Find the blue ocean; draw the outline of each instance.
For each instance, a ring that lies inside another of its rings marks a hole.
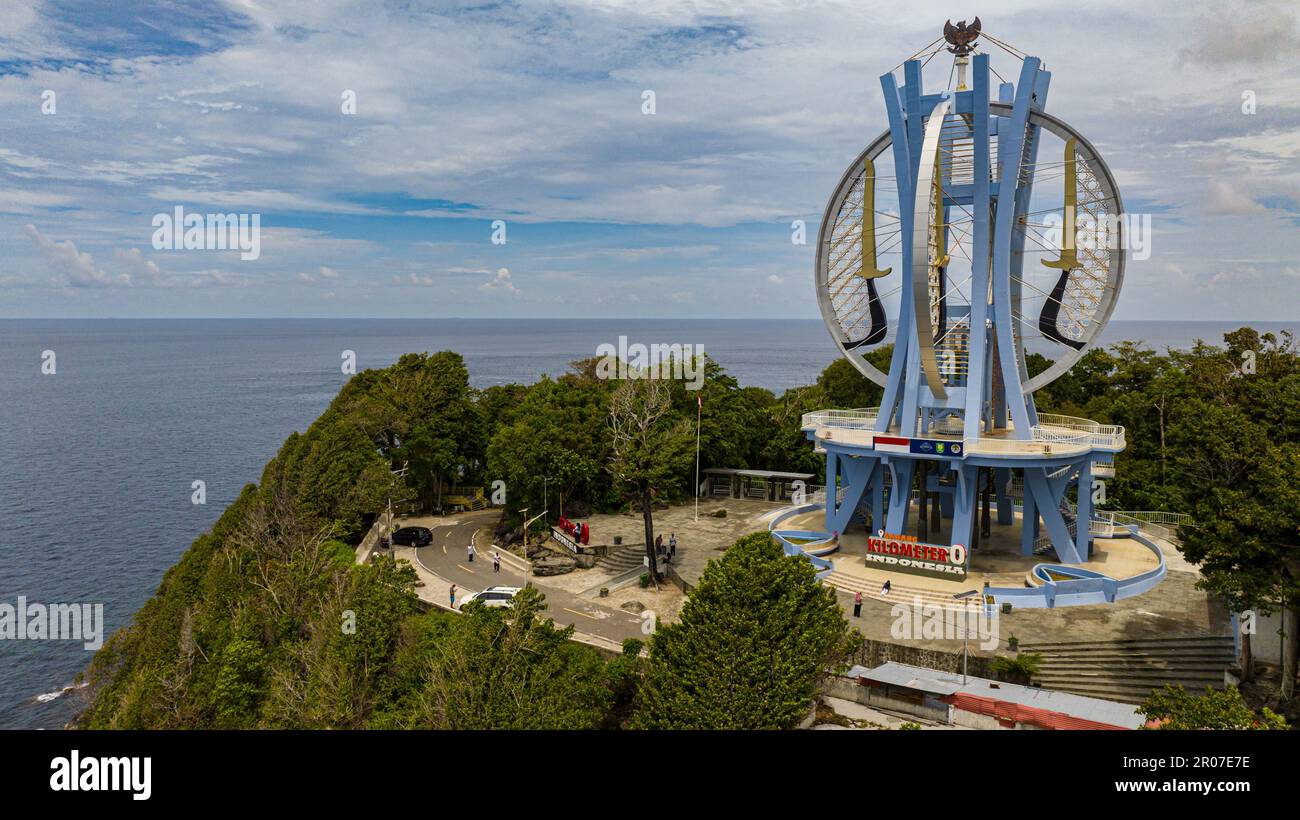
[[[290,432],[304,429],[324,410],[346,378],[339,367],[344,350],[355,351],[358,369],[387,366],[405,352],[453,349],[464,355],[476,388],[562,374],[571,361],[595,355],[598,346],[626,336],[630,342],[698,344],[742,383],[778,391],[812,382],[838,353],[820,320],[383,320],[0,320],[0,603],[102,603],[107,633],[127,624],[192,540],[211,525],[247,482],[253,482]],[[92,654],[75,642],[2,640],[0,644],[0,727],[61,727],[80,707],[77,692],[62,694]],[[1190,346],[1197,338],[1214,343],[1241,323],[1113,322],[1107,327],[1104,341],[1141,340],[1156,349]],[[206,505],[191,504],[192,481],[206,484]],[[53,351],[56,373],[42,374],[44,351]],[[1278,323],[1253,323],[1259,330],[1282,330]]]

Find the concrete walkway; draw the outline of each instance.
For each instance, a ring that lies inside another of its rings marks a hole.
[[[502,550],[502,565],[499,573],[493,571],[489,528],[499,515],[498,511],[485,510],[442,517],[420,517],[400,520],[399,526],[427,526],[433,531],[433,543],[422,548],[396,547],[394,557],[412,564],[422,585],[416,588],[418,597],[444,610],[450,610],[450,587],[454,582],[457,586],[456,611],[467,596],[491,586],[535,586],[546,596],[545,616],[554,620],[557,625],[574,625],[576,639],[606,651],[620,652],[625,638],[649,639],[649,634],[642,629],[648,620],[625,611],[602,606],[573,594],[537,583],[528,577],[523,560]],[[467,561],[467,546],[473,541],[478,554],[473,562]]]

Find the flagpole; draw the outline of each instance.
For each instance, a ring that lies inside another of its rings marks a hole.
[[[699,477],[700,465],[700,426],[702,410],[702,397],[697,394],[697,436],[696,465],[694,491],[695,495],[695,513],[694,520],[698,523],[699,499],[699,487],[700,481]]]

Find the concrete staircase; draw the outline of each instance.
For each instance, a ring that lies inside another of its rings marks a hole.
[[[1219,689],[1224,687],[1224,671],[1235,662],[1233,638],[1207,636],[1124,640],[1020,644],[1021,653],[1031,652],[1043,655],[1042,669],[1032,682],[1042,687],[1081,695],[1137,704],[1145,700],[1153,691],[1168,684],[1184,686],[1189,692],[1202,693],[1207,686]]]
[[[963,599],[953,599],[952,594],[893,582],[889,594],[883,596],[880,592],[884,580],[852,575],[837,571],[833,571],[822,578],[822,582],[850,594],[861,592],[863,597],[894,604],[901,603],[910,605],[919,597],[923,606],[932,605],[947,609],[980,608],[982,598],[978,593]]]
[[[600,559],[599,566],[612,571],[622,573],[637,567],[644,567],[643,561],[645,554],[644,545],[622,545],[617,547],[611,546],[605,557]]]

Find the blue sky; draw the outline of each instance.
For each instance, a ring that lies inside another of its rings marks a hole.
[[[344,3],[119,3],[0,2],[0,316],[305,316],[818,317],[812,286],[813,246],[790,243],[790,220],[807,219],[810,235],[843,168],[884,125],[877,77],[937,36],[945,19],[969,12],[945,3],[761,2]],[[1008,0],[979,7],[985,30],[1045,60],[1054,77],[1049,109],[1089,136],[1115,171],[1129,210],[1153,214],[1153,256],[1130,264],[1115,318],[1292,320],[1300,310],[1300,80],[1295,3]],[[152,218],[178,205],[190,211],[259,213],[262,221],[262,256],[248,261],[229,251],[158,251],[151,246]],[[507,221],[506,245],[490,242],[496,219]],[[655,114],[641,113],[645,89],[655,91]],[[355,93],[356,115],[341,112],[344,91]],[[996,52],[993,66],[1007,76],[1016,66]],[[1255,94],[1256,114],[1241,113],[1245,91]]]

